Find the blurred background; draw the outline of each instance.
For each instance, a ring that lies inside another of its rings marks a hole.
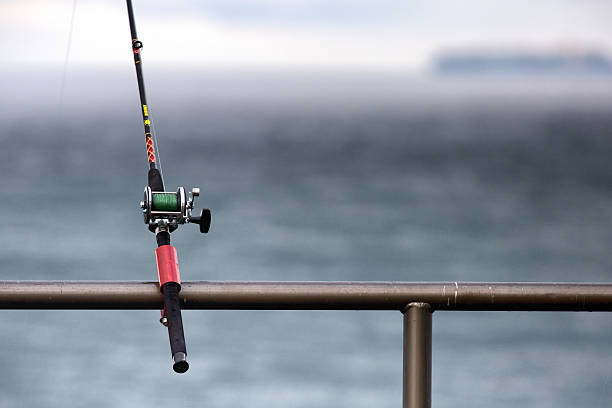
[[[184,1],[134,0],[148,99],[167,188],[201,186],[200,204],[213,209],[212,233],[204,237],[189,225],[173,236],[184,280],[566,281],[573,282],[609,282],[612,277],[612,137],[612,3],[605,1],[376,1],[264,0]],[[153,235],[145,229],[138,205],[146,182],[146,157],[125,3],[119,0],[33,1],[1,0],[0,7],[0,172],[2,179],[1,279],[156,280]],[[184,320],[191,370],[182,377],[171,372],[167,334],[156,311],[3,311],[0,341],[0,407],[153,407],[170,405],[220,407],[398,407],[401,403],[402,314],[390,312],[184,311]],[[433,407],[608,407],[611,395],[612,315],[600,313],[436,313],[434,318]]]

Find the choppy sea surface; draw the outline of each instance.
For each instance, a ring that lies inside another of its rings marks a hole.
[[[552,281],[610,282],[612,271],[612,81],[581,78],[490,79],[486,81],[411,77],[387,73],[290,73],[189,71],[178,74],[161,70],[148,72],[149,96],[167,188],[201,186],[199,204],[213,209],[213,227],[206,237],[188,225],[173,235],[184,280]],[[185,376],[172,373],[166,329],[158,323],[158,311],[4,311],[0,316],[0,407],[353,407],[398,407],[401,403],[402,315],[398,312],[184,311],[184,322],[191,368]],[[0,279],[155,280],[154,236],[145,229],[138,206],[146,180],[145,154],[134,74],[129,68],[119,72],[70,72],[60,107],[58,73],[5,73],[0,81],[0,173],[2,177]],[[598,313],[435,312],[433,327],[433,407],[608,407],[612,394],[612,314]]]

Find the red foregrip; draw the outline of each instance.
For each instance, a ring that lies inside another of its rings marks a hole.
[[[180,278],[177,255],[175,248],[171,245],[164,245],[156,248],[156,257],[159,280],[160,288],[166,283],[171,282],[181,283]]]

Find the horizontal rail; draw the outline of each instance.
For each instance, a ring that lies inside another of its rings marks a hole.
[[[333,310],[403,310],[409,303],[416,302],[428,303],[435,310],[471,310],[494,311],[512,310],[533,311],[612,311],[612,284],[594,283],[474,283],[452,282],[427,283],[387,282],[202,282],[183,282],[181,294],[182,308],[186,309]],[[163,305],[157,282],[115,281],[0,281],[0,309],[159,309]]]

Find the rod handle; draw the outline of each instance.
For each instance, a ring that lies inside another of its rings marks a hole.
[[[187,371],[189,367],[186,357],[186,347],[183,328],[179,297],[180,285],[175,282],[169,282],[160,287],[163,295],[166,315],[167,320],[170,345],[173,362],[173,370],[178,373],[183,373]]]

